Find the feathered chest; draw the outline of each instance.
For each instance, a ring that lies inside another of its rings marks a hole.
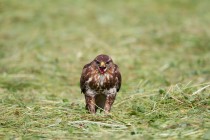
[[[108,73],[102,74],[96,73],[92,73],[88,79],[87,82],[88,87],[96,91],[97,91],[113,88],[115,86],[115,82],[114,77],[112,74]]]

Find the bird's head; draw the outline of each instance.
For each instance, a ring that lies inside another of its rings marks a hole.
[[[112,59],[107,55],[101,54],[102,55],[98,55],[94,60],[94,62],[96,66],[97,67],[99,72],[102,74],[106,73],[107,70],[111,68],[111,66],[113,63]]]

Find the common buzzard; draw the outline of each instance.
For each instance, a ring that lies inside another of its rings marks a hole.
[[[121,84],[121,75],[118,67],[108,55],[101,54],[96,57],[93,61],[87,64],[83,67],[82,74],[80,80],[80,84],[81,92],[84,93],[86,104],[86,109],[91,113],[95,114],[98,108],[104,110],[106,114],[110,112],[112,104],[113,104],[118,91],[120,90]]]

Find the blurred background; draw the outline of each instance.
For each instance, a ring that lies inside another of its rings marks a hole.
[[[79,102],[82,107],[84,104],[83,94],[80,94],[79,81],[82,69],[85,64],[91,61],[99,54],[106,54],[110,55],[120,68],[123,80],[122,87],[116,102],[125,97],[137,93],[141,93],[145,90],[151,90],[158,89],[181,83],[186,84],[190,83],[197,84],[201,84],[209,82],[210,78],[210,15],[210,0],[200,0],[132,0],[128,1],[114,0],[116,1],[94,0],[90,1],[86,0],[47,0],[39,1],[23,0],[19,1],[15,0],[0,0],[0,89],[2,101],[2,107],[9,106],[15,103],[26,105],[34,104],[41,100]]]
[[[44,88],[48,85],[59,89],[63,86],[68,89],[68,93],[78,95],[80,91],[78,86],[81,72],[83,65],[91,61],[96,55],[104,53],[110,55],[119,66],[122,72],[123,80],[122,91],[127,92],[133,91],[141,81],[154,86],[166,86],[186,81],[201,82],[208,81],[210,69],[208,64],[210,55],[209,29],[210,21],[210,13],[208,9],[210,2],[206,0],[201,1],[193,0],[178,1],[168,0],[153,1],[153,0],[113,1],[88,1],[84,0],[70,1],[66,0],[52,1],[47,0],[41,1],[33,1],[25,0],[21,1],[5,0],[1,0],[0,5],[0,69],[1,75],[17,78],[16,80],[25,84],[24,81],[18,80],[21,77],[34,77],[37,81],[33,83]],[[0,82],[5,86],[9,84],[8,88],[13,88],[15,83],[8,83]],[[33,81],[27,81],[28,84]]]

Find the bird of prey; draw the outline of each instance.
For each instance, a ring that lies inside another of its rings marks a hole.
[[[80,84],[81,92],[84,94],[86,103],[86,108],[91,114],[95,114],[98,108],[99,109],[107,114],[110,112],[112,104],[113,104],[116,97],[117,93],[120,89],[121,85],[121,75],[118,67],[108,55],[101,54],[96,57],[93,61],[85,65],[83,68],[80,80]]]

